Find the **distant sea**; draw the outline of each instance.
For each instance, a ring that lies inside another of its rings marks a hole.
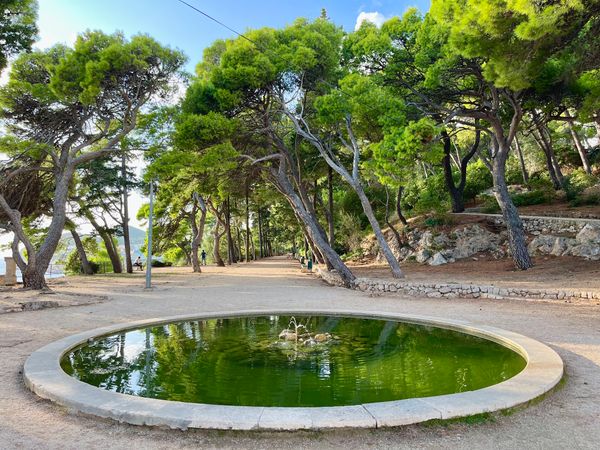
[[[60,278],[65,276],[62,266],[55,265],[51,265],[46,274],[46,279],[53,278]],[[6,270],[5,263],[3,255],[0,259],[0,275],[4,275]],[[17,279],[20,283],[22,280],[21,271],[17,268]]]

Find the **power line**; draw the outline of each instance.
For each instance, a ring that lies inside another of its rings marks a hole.
[[[192,9],[225,28],[232,32],[238,36],[250,42],[259,48],[259,45],[254,41],[243,34],[230,27],[207,13],[192,5],[183,0],[176,0]]]

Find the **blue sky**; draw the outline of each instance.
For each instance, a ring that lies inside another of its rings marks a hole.
[[[140,32],[149,34],[162,43],[184,50],[189,59],[187,69],[191,72],[201,58],[203,49],[219,38],[232,37],[232,33],[175,0],[38,0],[40,37],[38,47],[44,48],[59,42],[71,44],[78,33],[90,29],[98,29],[108,32],[119,30],[129,36]],[[353,29],[360,13],[379,13],[379,17],[390,17],[401,14],[410,6],[417,6],[422,12],[429,8],[430,0],[314,0],[280,1],[273,0],[257,1],[227,0],[185,0],[193,5],[218,19],[241,33],[248,28],[258,28],[263,26],[280,27],[290,23],[297,17],[315,18],[320,14],[321,8],[325,8],[333,21],[349,31]]]

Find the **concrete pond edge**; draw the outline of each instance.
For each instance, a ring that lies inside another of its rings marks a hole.
[[[93,415],[135,425],[162,426],[184,430],[190,428],[230,430],[284,430],[350,428],[373,428],[399,426],[435,420],[455,419],[510,409],[528,403],[552,390],[563,377],[564,365],[558,354],[548,346],[526,336],[493,327],[474,325],[466,321],[450,320],[426,316],[374,311],[287,308],[279,310],[274,309],[240,310],[158,318],[103,327],[69,336],[44,346],[30,355],[24,365],[23,375],[25,384],[35,394],[65,407],[70,411]],[[146,398],[112,392],[79,381],[65,373],[60,366],[60,359],[68,352],[91,339],[119,332],[178,321],[259,315],[280,315],[284,314],[316,314],[393,320],[448,329],[484,338],[508,347],[523,356],[527,362],[526,367],[515,376],[501,383],[477,390],[438,396],[347,406],[325,407],[266,407],[232,406],[190,403]]]

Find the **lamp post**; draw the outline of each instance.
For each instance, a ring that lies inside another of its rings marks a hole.
[[[154,180],[150,180],[150,195],[149,214],[148,227],[147,250],[146,273],[146,289],[151,289],[151,281],[152,259],[152,242],[153,220],[153,213],[154,191]]]

